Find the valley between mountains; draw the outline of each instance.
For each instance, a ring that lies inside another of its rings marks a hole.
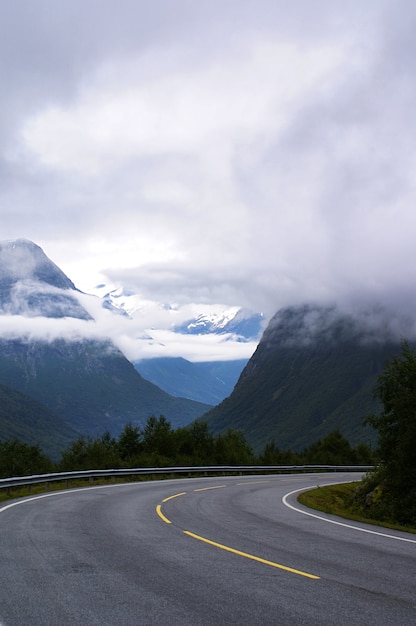
[[[379,307],[362,312],[337,307],[308,304],[281,309],[268,321],[260,314],[236,308],[194,317],[171,327],[179,340],[201,335],[216,336],[243,346],[250,342],[257,347],[250,358],[193,362],[182,357],[128,358],[98,324],[102,310],[116,323],[128,324],[138,309],[132,305],[135,295],[100,287],[99,294],[83,294],[34,242],[21,239],[0,242],[0,439],[17,438],[31,444],[39,444],[45,452],[54,456],[79,435],[98,436],[107,431],[117,437],[127,424],[143,426],[151,415],[164,415],[174,428],[185,426],[202,417],[214,434],[230,428],[241,430],[249,444],[258,450],[273,440],[280,448],[300,450],[337,429],[353,444],[374,444],[374,431],[362,425],[365,415],[378,409],[373,393],[376,380],[386,360],[399,351],[401,338],[406,332],[406,324],[389,323],[388,313]]]

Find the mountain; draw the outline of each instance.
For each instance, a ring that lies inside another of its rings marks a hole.
[[[95,286],[90,292],[101,299],[104,307],[128,317],[133,316],[136,312],[141,310],[143,306],[143,302],[139,296],[132,291],[122,287],[113,288],[103,283]]]
[[[72,282],[44,253],[41,248],[32,242],[24,239],[19,239],[15,241],[6,241],[0,242],[0,315],[20,315],[31,318],[35,317],[58,318],[69,317],[84,320],[92,319],[86,310],[81,306],[76,297],[77,290]]]
[[[177,334],[199,335],[216,334],[223,335],[230,334],[236,336],[237,340],[242,341],[259,340],[265,321],[264,315],[238,306],[229,307],[222,305],[186,305],[182,307],[178,305],[144,302],[139,295],[134,292],[123,287],[113,288],[101,283],[91,290],[91,293],[101,298],[104,307],[131,318],[155,307],[158,318],[162,310],[170,321],[170,329]],[[178,316],[186,321],[177,323]]]
[[[103,307],[142,324],[145,319],[149,325],[140,328],[140,332],[135,335],[150,345],[154,343],[164,350],[166,339],[174,344],[178,343],[177,335],[200,336],[218,336],[223,347],[227,344],[258,344],[265,322],[263,315],[238,306],[185,304],[181,305],[144,301],[137,293],[123,287],[113,288],[105,284],[100,284],[90,291],[101,299]],[[133,365],[142,376],[175,397],[179,396],[211,404],[217,404],[230,394],[248,358],[230,359],[214,362],[192,362],[179,356],[149,356],[144,359],[132,358]],[[158,337],[158,331],[163,328],[169,333]]]
[[[206,334],[231,334],[239,336],[241,341],[259,338],[262,328],[262,324],[264,321],[264,316],[243,308],[237,307],[232,307],[222,311],[209,314],[201,313],[194,318],[174,327],[175,332],[197,335]]]
[[[242,430],[255,449],[260,450],[273,439],[279,448],[301,450],[337,428],[354,445],[361,443],[376,443],[375,431],[362,425],[364,415],[379,409],[373,393],[378,376],[384,367],[384,363],[400,350],[399,341],[389,334],[383,335],[380,329],[372,331],[367,324],[363,325],[356,317],[343,313],[332,307],[303,306],[281,309],[271,320],[255,352],[244,369],[231,395],[203,416],[214,433],[229,427]]]
[[[223,399],[230,395],[238,379],[240,374],[248,360],[241,360],[214,362],[198,362],[194,363],[182,358],[162,357],[137,361],[133,361],[134,367],[142,376],[173,396],[183,397],[213,405],[220,403]]]
[[[192,362],[179,356],[164,356],[163,352],[169,353],[168,344],[178,345],[178,335],[195,337],[202,336],[216,336],[222,350],[237,344],[248,344],[250,354],[260,338],[265,322],[263,315],[238,306],[187,304],[181,305],[145,301],[135,292],[124,287],[113,288],[105,284],[101,284],[90,290],[92,294],[99,297],[104,308],[118,313],[135,322],[139,329],[133,336],[150,345],[156,345],[159,355],[142,358],[130,357],[135,369],[145,378],[175,397],[179,396],[211,404],[217,404],[230,394],[248,358],[226,358],[222,361],[213,362]],[[239,348],[234,354],[242,354]],[[231,348],[227,354],[232,354]]]
[[[0,385],[0,427],[1,439],[8,440],[17,439],[30,445],[39,445],[52,460],[58,460],[60,451],[70,445],[71,441],[76,438],[77,433],[63,422],[57,415],[52,413],[47,407],[37,402],[32,398],[4,385]]]
[[[162,414],[176,427],[189,423],[207,410],[209,405],[171,396],[140,376],[133,366],[110,340],[97,338],[95,334],[94,321],[78,300],[80,293],[69,279],[44,253],[38,245],[26,240],[0,242],[0,314],[2,333],[0,341],[0,383],[42,404],[74,431],[84,434],[101,435],[107,430],[116,436],[128,421],[143,425],[149,416]],[[27,412],[28,427],[33,425]]]
[[[210,406],[181,398],[174,398],[140,376],[133,366],[111,342],[88,340],[68,341],[64,339],[58,339],[51,342],[16,340],[2,340],[0,358],[0,382],[9,386],[45,405],[79,433],[97,436],[108,430],[116,436],[128,421],[144,425],[150,415],[163,415],[176,427],[184,425],[202,414]]]

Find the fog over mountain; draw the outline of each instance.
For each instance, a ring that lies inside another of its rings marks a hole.
[[[101,283],[137,294],[143,303],[140,350],[148,356],[171,356],[207,360],[251,357],[255,347],[208,337],[184,337],[177,344],[166,326],[166,305],[185,307],[239,307],[263,314],[268,321],[278,309],[308,303],[324,306],[372,307],[375,303],[399,313],[415,309],[414,269],[416,126],[416,3],[412,0],[210,0],[202,3],[194,0],[90,0],[15,2],[0,2],[0,216],[3,239],[26,238],[36,242],[85,294]],[[119,344],[126,354],[133,344],[129,325],[120,332]],[[90,305],[84,307],[101,325],[112,323]],[[149,340],[144,339],[153,322],[158,332]]]
[[[168,395],[155,385],[143,379],[119,349],[83,306],[83,301],[98,300],[80,293],[60,269],[32,241],[20,240],[0,242],[0,382],[7,399],[16,396],[16,419],[21,421],[14,427],[2,416],[0,425],[2,438],[11,432],[26,439],[35,433],[38,438],[35,442],[54,451],[68,441],[70,434],[101,435],[106,431],[117,436],[128,422],[143,426],[151,415],[163,414],[175,426],[184,425],[199,416],[208,408],[207,404]],[[45,424],[52,424],[56,415],[56,432]],[[47,407],[43,419],[41,406]],[[33,419],[38,420],[38,426],[34,429]]]
[[[265,322],[263,316],[237,308],[213,311],[188,318],[190,308],[159,305],[159,310],[181,322],[163,331],[153,327],[137,338],[135,320],[140,317],[143,301],[133,293],[104,298],[82,292],[45,254],[39,246],[29,240],[20,239],[0,242],[0,384],[23,395],[18,401],[18,406],[30,406],[24,398],[34,399],[33,411],[39,414],[39,406],[46,406],[49,420],[55,415],[60,419],[61,442],[68,438],[68,433],[102,434],[105,429],[116,435],[128,421],[142,425],[151,414],[164,414],[176,428],[202,416],[216,432],[229,427],[242,429],[253,446],[262,446],[274,438],[278,446],[300,448],[338,428],[354,443],[372,441],[372,434],[361,425],[365,413],[374,409],[373,389],[385,359],[398,351],[401,339],[415,340],[415,316],[409,307],[398,307],[399,301],[382,305],[360,300],[352,304],[320,305],[313,302],[279,309],[269,322],[258,344],[254,338]],[[225,342],[257,346],[240,376],[238,371],[247,359],[230,363],[231,369],[219,360],[211,359],[212,363],[191,363],[185,360],[159,359],[146,365],[146,351],[139,348],[160,340],[164,331],[169,339],[176,338],[178,349],[184,350],[183,343],[203,340],[211,343],[213,350]],[[135,368],[122,352],[123,334],[126,345],[133,342],[132,354],[138,351],[141,357]],[[222,382],[228,385],[229,396],[222,401]],[[141,377],[137,371],[147,372],[153,383]],[[208,403],[219,401],[218,406],[207,412]],[[154,384],[160,382],[171,395]]]
[[[198,360],[231,360],[248,358],[254,350],[261,331],[263,319],[260,315],[252,313],[241,313],[238,325],[239,306],[232,309],[232,314],[225,306],[206,307],[205,317],[208,323],[211,316],[223,321],[220,335],[213,332],[191,333],[185,326],[194,322],[194,315],[202,325],[201,307],[181,307],[145,301],[135,294],[121,297],[122,290],[117,290],[118,297],[110,297],[106,290],[96,289],[100,296],[84,293],[77,289],[72,281],[49,259],[38,245],[25,239],[0,242],[0,336],[13,337],[24,337],[49,341],[57,339],[100,339],[111,338],[117,347],[131,360],[160,356],[169,357],[183,356]]]
[[[376,445],[376,432],[364,424],[365,415],[379,411],[379,405],[374,396],[375,385],[386,361],[399,352],[401,335],[410,338],[414,329],[415,318],[400,317],[390,320],[386,311],[377,310],[354,315],[339,308],[306,305],[280,309],[271,320],[256,350],[244,369],[231,395],[202,417],[216,433],[229,427],[241,429],[251,443],[259,450],[272,440],[281,449],[302,449],[337,429],[355,445],[362,443]]]

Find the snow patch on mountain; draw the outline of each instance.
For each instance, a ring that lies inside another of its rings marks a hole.
[[[159,303],[142,299],[139,295],[125,288],[102,284],[97,286],[90,292],[101,298],[104,307],[125,314],[131,319],[147,318],[150,322],[148,328],[169,330],[173,333],[191,335],[207,335],[211,334],[230,335],[234,340],[243,341],[259,339],[265,324],[264,315],[236,306],[228,307],[221,304],[213,304],[207,305],[193,304],[179,305],[175,303]]]

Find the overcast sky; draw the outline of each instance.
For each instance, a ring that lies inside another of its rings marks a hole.
[[[0,5],[0,239],[28,238],[37,243],[80,289],[87,291],[102,281],[127,287],[148,301],[240,305],[271,315],[281,306],[308,301],[359,301],[365,299],[414,304],[416,257],[416,85],[416,3],[412,0],[142,0],[36,0],[3,0]]]

